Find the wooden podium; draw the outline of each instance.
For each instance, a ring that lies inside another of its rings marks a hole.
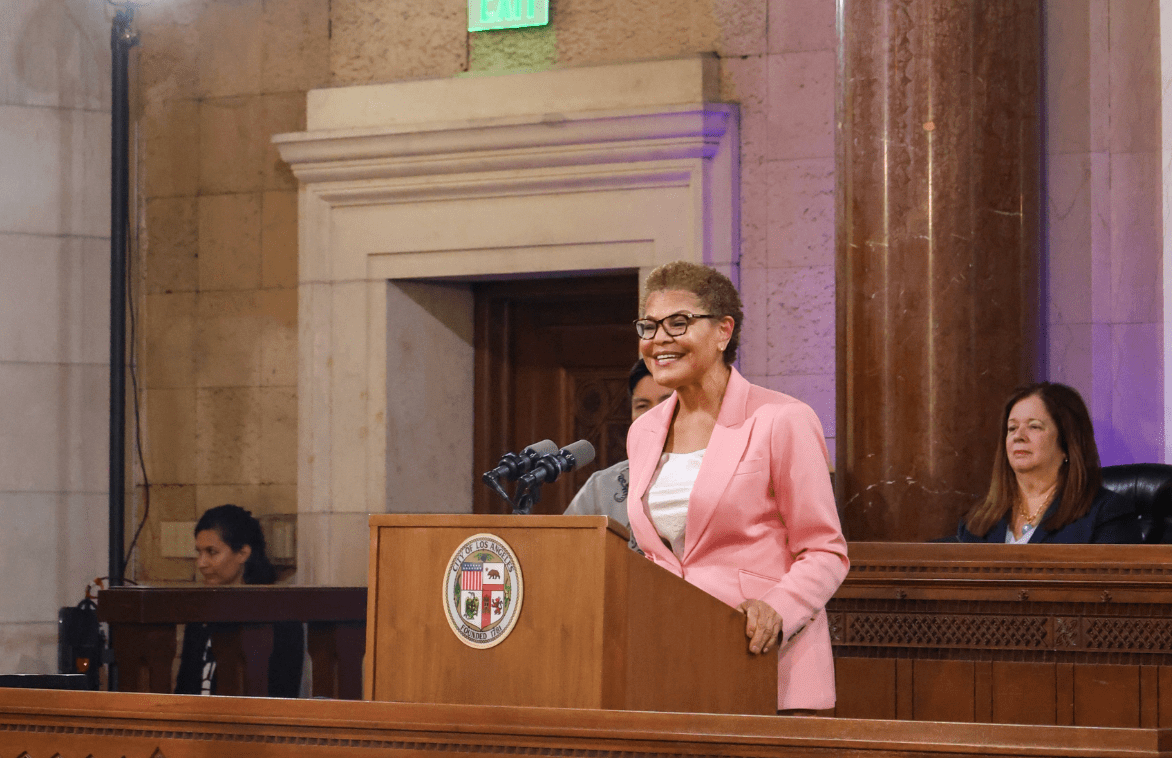
[[[743,615],[629,549],[625,528],[601,516],[372,515],[365,684],[365,698],[376,701],[751,714],[776,713],[777,654],[754,656],[748,652]],[[481,533],[493,535],[511,546],[523,576],[523,605],[511,633],[496,646],[480,650],[466,645],[452,630],[445,611],[445,578],[455,550],[468,538]]]

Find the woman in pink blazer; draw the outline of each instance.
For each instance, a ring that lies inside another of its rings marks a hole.
[[[641,354],[657,383],[675,390],[671,397],[633,423],[628,438],[631,484],[628,508],[632,533],[649,559],[746,614],[746,634],[750,651],[756,655],[779,649],[778,708],[782,712],[833,708],[835,697],[832,652],[824,606],[846,576],[849,564],[828,474],[828,454],[819,420],[808,406],[792,397],[750,384],[733,367],[742,319],[741,302],[733,284],[718,271],[696,264],[677,262],[656,268],[648,277],[640,319],[636,322]]]

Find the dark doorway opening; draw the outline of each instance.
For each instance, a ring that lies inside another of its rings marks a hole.
[[[631,417],[626,385],[628,371],[637,356],[637,339],[631,322],[637,317],[638,295],[637,272],[599,276],[474,283],[475,320],[474,513],[508,513],[508,504],[479,483],[479,474],[495,466],[502,454],[548,438],[562,447],[578,439],[589,439],[598,454],[594,463],[547,486],[533,513],[560,514],[591,473],[626,459],[625,440]]]

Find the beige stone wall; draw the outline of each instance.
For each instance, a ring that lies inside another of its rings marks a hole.
[[[468,34],[464,0],[423,3],[374,0],[175,0],[142,10],[137,112],[141,135],[140,198],[144,281],[142,315],[145,434],[153,510],[136,568],[139,579],[152,581],[193,579],[192,560],[160,558],[158,538],[163,521],[190,521],[206,508],[229,500],[263,513],[296,511],[296,185],[269,143],[271,134],[304,130],[304,94],[310,88],[670,57],[713,51],[720,57],[723,99],[742,104],[742,290],[747,304],[741,369],[752,380],[798,396],[816,408],[830,437],[834,434],[833,168],[834,4],[823,0],[648,0],[637,3],[553,0],[549,28]]]
[[[270,143],[270,135],[304,128],[305,91],[331,83],[328,4],[315,0],[255,2],[174,2],[144,8],[137,17],[141,36],[136,82],[141,263],[141,388],[146,469],[151,485],[150,516],[132,572],[140,581],[193,580],[193,560],[160,557],[159,541],[162,522],[191,522],[209,507],[231,501],[261,514],[295,512],[296,454],[297,229],[295,180]],[[144,505],[140,476],[135,491],[139,513]]]

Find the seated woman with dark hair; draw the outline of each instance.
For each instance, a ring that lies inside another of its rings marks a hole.
[[[227,504],[207,510],[195,526],[197,567],[206,584],[216,586],[273,584],[276,580],[276,572],[266,555],[266,543],[259,521],[248,511],[236,505]],[[175,690],[176,694],[216,694],[216,663],[212,648],[210,624],[194,623],[185,625],[183,644]],[[269,661],[268,694],[272,697],[299,697],[304,653],[304,628],[299,622],[274,623],[273,648]]]
[[[1017,544],[1032,543],[1141,543],[1140,525],[1130,504],[1103,488],[1099,457],[1089,413],[1078,391],[1058,383],[1042,382],[1018,388],[1007,401],[1002,414],[1001,432],[988,495],[961,520],[957,541]]]

